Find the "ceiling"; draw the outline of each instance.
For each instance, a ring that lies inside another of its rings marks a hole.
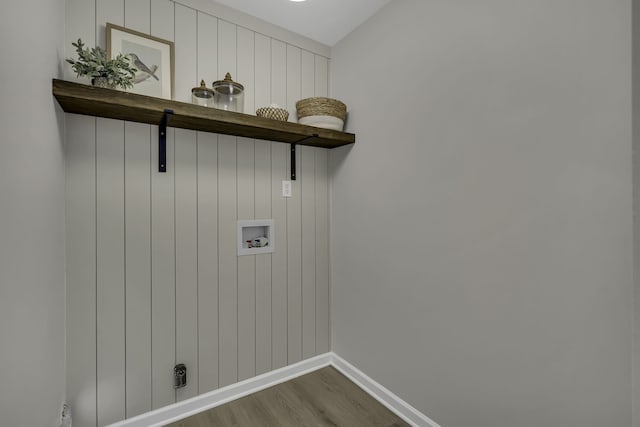
[[[288,30],[305,36],[329,46],[333,45],[370,17],[391,0],[310,0],[295,2],[288,0],[214,0],[217,2],[284,28]]]

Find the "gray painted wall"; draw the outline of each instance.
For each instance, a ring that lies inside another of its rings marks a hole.
[[[633,83],[633,164],[634,208],[634,212],[638,212],[640,208],[640,1],[633,0],[632,4],[633,12],[633,64],[632,69]],[[634,255],[635,277],[634,283],[635,287],[634,294],[634,336],[633,359],[633,426],[640,427],[640,262],[638,262],[638,254],[640,254],[640,229],[638,222],[637,214],[634,214]]]
[[[34,2],[7,0],[0,5],[0,35],[4,42],[1,50],[3,59],[0,69],[0,127],[2,134],[0,161],[0,343],[0,363],[3,380],[0,389],[0,424],[4,426],[59,426],[61,407],[64,397],[64,169],[61,114],[51,94],[51,78],[59,75],[60,62],[63,58],[64,18],[64,1],[39,0]]]
[[[332,59],[332,93],[350,106],[349,129],[358,133],[356,146],[331,151],[332,182],[331,241],[332,289],[332,349],[446,427],[541,427],[545,426],[624,427],[631,425],[631,344],[633,303],[631,113],[631,0],[529,0],[395,1],[334,47]]]

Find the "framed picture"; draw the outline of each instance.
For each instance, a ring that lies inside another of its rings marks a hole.
[[[138,70],[134,79],[134,86],[129,91],[134,93],[168,99],[173,99],[174,81],[174,42],[165,40],[108,23],[106,24],[107,52],[110,59],[121,53],[129,57],[131,65]]]

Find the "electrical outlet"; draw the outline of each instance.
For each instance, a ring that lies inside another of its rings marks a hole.
[[[185,387],[187,384],[187,369],[185,364],[177,364],[174,368],[174,388],[176,389]]]
[[[285,197],[292,197],[292,185],[291,181],[285,180],[283,180],[282,183],[282,196]]]

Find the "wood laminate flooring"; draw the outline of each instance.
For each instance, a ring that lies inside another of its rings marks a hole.
[[[375,426],[396,427],[409,425],[332,367],[327,367],[266,389],[223,405],[171,424],[167,427],[201,427],[222,426],[261,427],[339,426],[352,427],[363,426],[371,427]]]

